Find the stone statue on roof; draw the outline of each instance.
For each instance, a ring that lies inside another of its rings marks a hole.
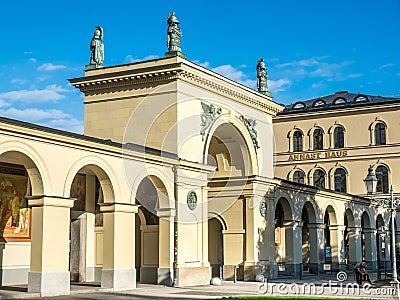
[[[91,54],[90,61],[89,65],[85,65],[85,70],[95,69],[101,67],[103,63],[104,59],[104,46],[102,42],[104,35],[102,27],[98,26],[97,25],[90,44],[90,48]]]
[[[268,77],[266,69],[266,66],[263,58],[262,58],[258,60],[256,68],[257,72],[257,88],[260,93],[270,95],[270,91],[269,93],[268,88],[267,81]]]
[[[179,26],[180,23],[176,16],[174,12],[170,12],[167,18],[168,27],[167,34],[167,42],[168,52],[164,54],[167,57],[176,56],[180,56],[184,58],[187,56],[182,53],[180,40],[182,36],[182,32]]]

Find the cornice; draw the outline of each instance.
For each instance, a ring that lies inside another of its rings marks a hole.
[[[238,84],[234,86],[235,82],[216,74],[211,71],[207,72],[201,69],[196,68],[183,62],[150,68],[129,70],[121,72],[96,74],[69,80],[72,86],[77,88],[86,95],[98,94],[117,89],[134,89],[140,87],[153,85],[156,83],[170,82],[176,80],[182,80],[207,89],[225,97],[227,96],[234,101],[256,108],[272,115],[275,115],[284,109],[284,106],[274,102],[267,96],[262,95],[246,87],[242,87]],[[222,82],[226,79],[226,85],[219,83],[218,81]]]

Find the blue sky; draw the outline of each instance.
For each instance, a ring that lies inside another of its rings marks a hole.
[[[0,50],[0,115],[75,132],[83,133],[83,95],[69,85],[67,78],[83,77],[83,67],[90,59],[89,44],[96,25],[104,27],[105,66],[127,63],[144,59],[162,57],[166,49],[166,17],[169,11],[175,11],[183,30],[182,48],[189,59],[255,89],[255,64],[259,58],[265,57],[269,76],[269,86],[275,101],[285,104],[329,94],[346,89],[350,92],[393,97],[400,97],[400,0],[370,1],[349,0],[323,1],[319,0],[209,1],[171,1],[166,0],[146,1],[39,1],[20,0],[2,2],[0,22],[0,36],[2,43]]]

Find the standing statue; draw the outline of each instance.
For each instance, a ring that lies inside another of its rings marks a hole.
[[[254,145],[254,146],[256,149],[260,148],[258,141],[257,131],[256,131],[255,127],[257,124],[256,120],[252,119],[245,118],[242,114],[240,117],[240,119],[244,124],[247,128]]]
[[[208,105],[206,103],[202,102],[201,103],[203,111],[201,114],[201,126],[200,133],[202,136],[202,140],[204,141],[205,132],[207,129],[212,123],[216,118],[216,117],[222,113],[222,109],[221,108],[217,108],[213,105],[212,104]]]
[[[180,40],[182,36],[182,32],[178,25],[180,24],[174,12],[170,12],[167,18],[168,27],[167,34],[167,42],[168,52],[164,55],[167,57],[176,56],[180,56],[186,58],[186,56],[182,53]]]
[[[94,69],[102,66],[104,59],[104,46],[102,42],[104,35],[102,27],[96,25],[96,29],[92,38],[90,45],[91,56],[89,65],[85,65],[85,70]]]
[[[269,94],[267,82],[268,76],[266,70],[266,66],[263,58],[262,58],[258,60],[256,68],[257,72],[257,88],[259,92],[265,94]]]

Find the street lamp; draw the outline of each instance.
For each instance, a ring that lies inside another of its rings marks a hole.
[[[388,198],[380,199],[376,198],[374,199],[378,204],[387,207],[390,203],[389,207],[391,216],[391,225],[392,247],[391,251],[392,255],[393,265],[392,279],[391,283],[397,287],[398,287],[399,283],[397,276],[397,265],[396,256],[395,233],[395,217],[396,211],[394,205],[393,189],[391,185],[390,190],[390,196],[389,203],[387,203]],[[368,170],[368,175],[364,180],[367,190],[368,194],[372,195],[376,190],[378,180],[371,165]]]

